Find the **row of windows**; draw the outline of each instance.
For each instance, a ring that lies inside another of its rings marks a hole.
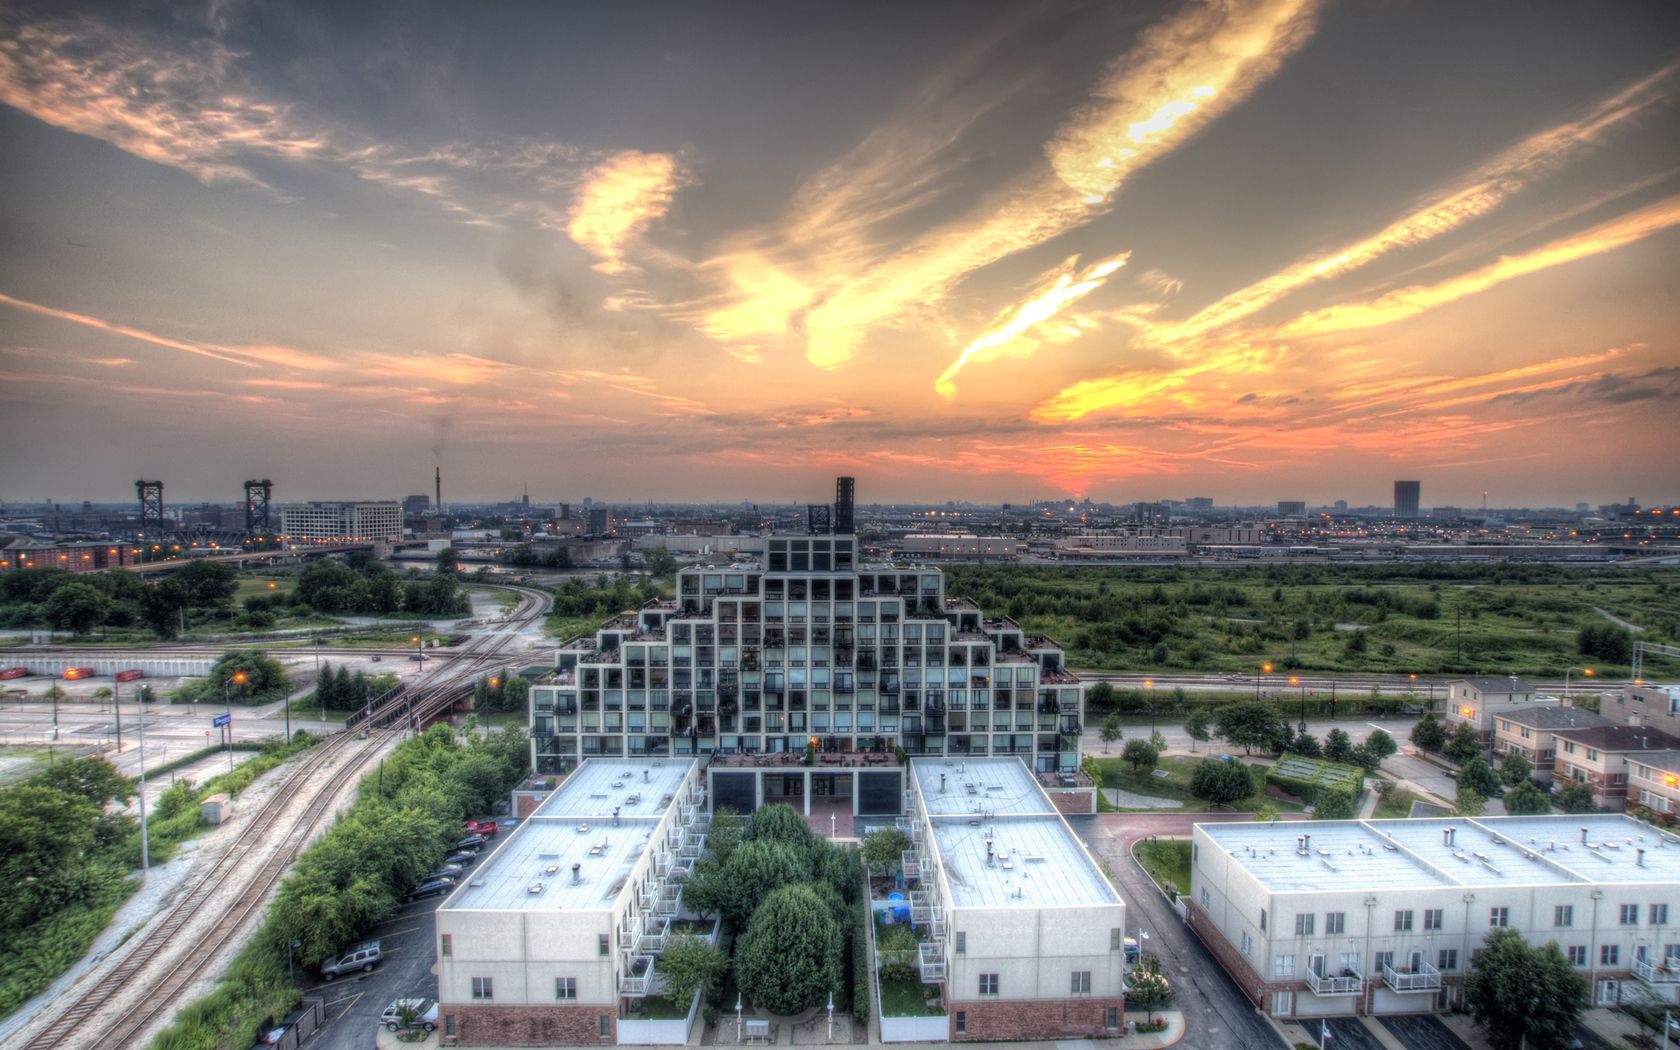
[[[1296,956],[1290,952],[1274,956],[1273,978],[1283,979],[1296,977]],[[1443,972],[1457,971],[1459,963],[1459,950],[1455,948],[1442,948],[1437,953],[1436,968]],[[1599,966],[1612,967],[1620,965],[1620,945],[1605,944],[1600,946]],[[1570,966],[1583,967],[1588,964],[1588,947],[1584,945],[1570,945],[1564,950]],[[1394,951],[1382,951],[1374,954],[1372,976],[1380,974],[1384,966],[1394,966]],[[1680,943],[1665,946],[1665,957],[1671,966],[1680,963]],[[1245,933],[1243,939],[1243,952],[1248,955],[1251,945]],[[1343,965],[1347,966],[1357,958],[1351,954],[1343,956]],[[1476,948],[1471,951],[1471,959],[1478,958],[1484,949]],[[1422,953],[1414,953],[1414,958],[1422,958]]]
[[[1119,1011],[1117,1007],[1110,1006],[1105,1009],[1104,1027],[1111,1031],[1117,1030],[1119,1026]],[[955,1035],[968,1035],[967,1018],[967,1011],[957,1010],[953,1017]]]
[[[1414,930],[1415,910],[1401,909],[1393,912],[1393,931],[1410,932]],[[1423,909],[1423,931],[1441,931],[1444,927],[1444,909]],[[1298,913],[1295,918],[1295,935],[1300,936],[1314,936],[1316,913]],[[1668,904],[1654,903],[1647,906],[1648,925],[1660,926],[1668,923]],[[1624,903],[1619,908],[1619,925],[1639,925],[1641,905]],[[1345,927],[1345,912],[1325,913],[1325,935],[1343,934]],[[1565,928],[1573,926],[1574,910],[1573,905],[1559,905],[1554,908],[1554,927]],[[1489,928],[1509,927],[1510,908],[1497,905],[1489,910]],[[1262,909],[1260,915],[1260,928],[1263,933],[1267,928],[1267,910]]]

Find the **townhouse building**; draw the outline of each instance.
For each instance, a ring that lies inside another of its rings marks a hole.
[[[1614,724],[1611,720],[1585,708],[1569,706],[1546,705],[1507,709],[1496,715],[1492,749],[1500,755],[1520,754],[1528,760],[1539,778],[1549,780],[1555,764],[1557,746],[1553,736],[1557,731],[1608,726]]]
[[[1617,810],[1623,809],[1628,798],[1628,763],[1631,757],[1643,753],[1680,748],[1680,739],[1655,728],[1613,724],[1577,729],[1561,729],[1554,732],[1557,753],[1554,761],[1553,780],[1559,789],[1574,784],[1584,784],[1592,790],[1595,802],[1600,809]]]
[[[1571,966],[1587,978],[1596,1004],[1655,1000],[1674,1003],[1680,983],[1680,837],[1621,814],[1314,822],[1307,824],[1199,824],[1194,829],[1188,922],[1257,1007],[1277,1018],[1424,1012],[1460,1006],[1464,976],[1490,930],[1509,927],[1534,943],[1556,942]]]
[[[1467,678],[1449,681],[1446,716],[1444,726],[1449,735],[1461,724],[1468,723],[1475,729],[1484,744],[1492,744],[1498,716],[1506,713],[1541,706],[1561,706],[1561,702],[1555,698],[1538,693],[1535,686],[1514,676],[1504,678]]]

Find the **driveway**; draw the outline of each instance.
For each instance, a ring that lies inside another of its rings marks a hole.
[[[1213,1048],[1287,1048],[1277,1030],[1256,1009],[1181,920],[1129,854],[1129,843],[1147,835],[1188,835],[1192,823],[1223,818],[1250,819],[1231,814],[1109,814],[1102,817],[1069,817],[1073,830],[1108,867],[1127,907],[1128,932],[1134,937],[1140,925],[1150,936],[1144,950],[1158,953],[1175,991],[1172,1007],[1183,1012],[1187,1029],[1183,1046]]]
[[[437,978],[432,972],[435,945],[433,912],[445,897],[435,897],[407,905],[396,916],[367,933],[365,940],[380,939],[387,959],[371,973],[342,977],[330,982],[301,983],[305,995],[318,995],[326,1000],[325,1024],[309,1042],[311,1050],[365,1050],[373,1045],[380,1014],[392,1000],[401,997],[437,997]]]
[[[1323,1027],[1327,1022],[1330,1046],[1337,1050],[1386,1050],[1381,1040],[1357,1018],[1347,1017],[1338,1017],[1325,1020],[1317,1018],[1300,1018],[1296,1021],[1305,1029],[1313,1043],[1324,1046],[1322,1035]]]
[[[1415,1015],[1385,1016],[1378,1019],[1381,1025],[1391,1033],[1409,1050],[1473,1050],[1466,1042],[1433,1015]]]

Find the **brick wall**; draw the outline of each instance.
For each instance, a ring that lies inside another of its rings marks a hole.
[[[456,1038],[443,1040],[451,1045],[533,1046],[611,1044],[616,1041],[616,1009],[610,1005],[517,1005],[509,1006],[449,1004],[440,1007],[440,1019],[455,1018]],[[599,1023],[601,1015],[609,1016],[608,1035],[601,1037]]]
[[[1082,997],[1058,1000],[983,1000],[953,1001],[949,1003],[952,1041],[1045,1040],[1118,1036],[1124,1029],[1124,999]],[[1105,1027],[1105,1012],[1110,1006],[1116,1010],[1118,1031]],[[966,1032],[956,1035],[956,1014],[959,1010],[965,1014]]]
[[[1055,789],[1045,789],[1056,810],[1066,814],[1087,815],[1097,813],[1096,788]]]
[[[1235,945],[1226,940],[1205,912],[1187,894],[1183,899],[1187,906],[1186,922],[1189,927],[1216,958],[1246,996],[1259,1008],[1270,1013],[1270,1003],[1266,998],[1267,984]]]
[[[535,792],[515,791],[512,796],[513,804],[513,816],[521,819],[531,816],[551,793],[547,791]]]

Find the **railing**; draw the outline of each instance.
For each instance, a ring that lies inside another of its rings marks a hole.
[[[632,997],[644,997],[650,994],[651,985],[654,977],[655,963],[654,956],[638,956],[637,960],[646,959],[645,968],[639,976],[626,975],[621,978],[620,985],[620,993],[625,996]]]
[[[1661,984],[1666,985],[1680,983],[1680,959],[1670,956],[1658,964],[1636,956],[1632,962],[1632,969],[1635,975],[1648,984]]]
[[[1363,977],[1355,971],[1345,971],[1342,975],[1330,977],[1323,976],[1315,970],[1309,968],[1306,977],[1307,986],[1317,995],[1358,995],[1363,989]]]
[[[903,874],[906,879],[921,877],[921,854],[916,850],[901,852],[901,865]]]
[[[1392,965],[1383,964],[1383,979],[1390,988],[1397,992],[1412,992],[1433,991],[1441,988],[1441,974],[1437,968],[1426,962],[1421,962],[1420,969],[1413,971],[1396,970]]]
[[[919,966],[921,977],[924,983],[935,983],[943,981],[946,975],[946,966],[943,954],[942,945],[934,943],[924,943],[919,946]]]

